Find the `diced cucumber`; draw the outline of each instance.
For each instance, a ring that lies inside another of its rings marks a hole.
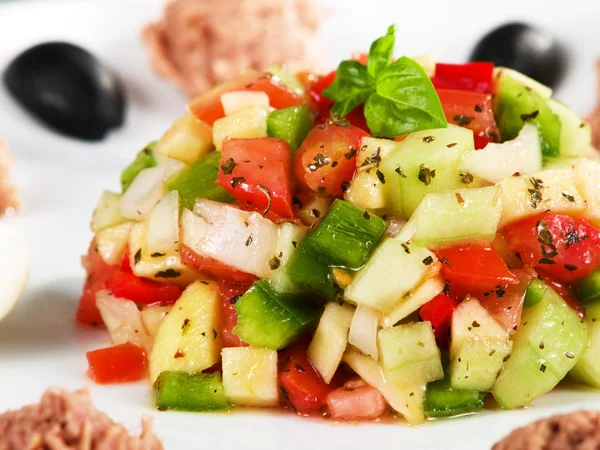
[[[484,401],[485,393],[473,390],[456,389],[450,386],[449,380],[445,379],[427,384],[425,399],[425,414],[429,417],[435,418],[455,416],[475,412],[481,410],[484,405]]]
[[[462,172],[477,176],[491,183],[496,183],[512,176],[516,173],[524,175],[539,172],[542,168],[542,158],[540,148],[540,143],[537,129],[534,125],[526,124],[515,139],[500,144],[490,143],[483,149],[475,152],[470,152],[465,155],[460,163],[459,168]]]
[[[330,383],[341,361],[343,354],[347,347],[349,330],[354,312],[354,308],[347,304],[339,304],[335,302],[330,302],[326,306],[324,311],[320,319],[319,324],[307,351],[308,357],[311,363],[326,383]]]
[[[560,158],[577,157],[582,157],[590,146],[592,141],[592,133],[590,124],[581,118],[570,108],[556,99],[549,99],[548,104],[553,111],[559,118],[561,122],[560,153]]]
[[[540,214],[547,211],[560,214],[577,214],[583,212],[586,206],[576,187],[573,169],[563,169],[561,170],[548,170],[536,173],[529,176],[517,176],[505,180],[500,183],[502,212],[500,227],[531,216]]]
[[[347,342],[358,349],[363,353],[378,361],[378,352],[377,341],[379,322],[378,314],[371,308],[363,305],[359,305],[353,315]]]
[[[587,207],[583,213],[583,217],[587,218],[598,227],[600,227],[600,162],[584,159],[580,159],[574,166],[573,172],[576,186],[581,196],[587,205]]]
[[[571,378],[579,382],[596,387],[600,387],[600,304],[596,303],[586,305],[585,318],[585,322],[588,332],[588,341],[580,358],[570,373]]]
[[[386,194],[384,185],[386,180],[380,171],[367,165],[363,166],[367,158],[384,160],[391,153],[399,147],[401,143],[386,139],[381,139],[369,137],[364,137],[361,142],[360,148],[356,160],[358,169],[350,183],[350,186],[344,195],[345,200],[361,208],[369,210],[383,210],[386,205]]]
[[[267,118],[267,133],[269,137],[282,139],[287,142],[291,150],[295,152],[300,146],[313,127],[313,125],[307,105],[303,105],[272,111]]]
[[[453,388],[460,389],[483,391],[489,391],[493,385],[499,372],[503,366],[504,360],[510,353],[512,345],[507,332],[495,321],[477,299],[469,298],[461,303],[452,315],[450,357],[450,383]]]
[[[459,165],[463,157],[470,152],[475,151],[472,131],[465,128],[450,125],[446,128],[422,131],[411,134],[392,152],[381,161],[380,169],[386,180],[385,187],[389,214],[408,219],[413,213],[426,195],[434,193],[441,193],[461,188],[481,186],[480,181],[466,178],[459,169]]]
[[[360,268],[364,264],[386,230],[386,222],[377,216],[371,214],[345,201],[336,199],[325,216],[303,242],[303,246],[322,263],[329,266],[339,266],[352,269]]]
[[[279,393],[277,373],[277,352],[266,348],[239,347],[235,348],[223,348],[222,353],[223,384],[225,396],[233,403],[237,405],[256,406],[276,406],[279,401]]]
[[[113,227],[104,229],[96,233],[96,245],[99,253],[105,263],[111,265],[118,264],[122,259],[125,249],[127,246],[132,228],[134,224],[133,222],[127,222]]]
[[[155,167],[157,164],[154,153],[156,142],[151,142],[142,150],[137,154],[135,160],[127,167],[122,171],[120,179],[122,188],[122,193],[126,191],[137,176],[143,169]]]
[[[278,350],[287,346],[319,317],[321,309],[308,298],[301,296],[296,296],[288,294],[277,294],[266,280],[261,280],[254,283],[248,291],[236,302],[235,307],[238,314],[237,325],[233,328],[233,333],[247,343],[256,347],[263,347]]]
[[[220,323],[220,297],[217,283],[197,281],[189,286],[162,321],[156,336],[153,348],[149,356],[149,364],[150,380],[153,384],[161,373],[167,371],[199,372],[212,366],[219,361],[221,348],[221,337],[218,332]]]
[[[434,254],[427,249],[416,245],[404,244],[389,238],[385,238],[362,269],[358,271],[352,282],[345,290],[345,298],[350,302],[371,307],[378,311],[386,313],[392,309],[409,292],[415,288],[432,263],[437,260]]]
[[[179,221],[179,215],[180,211],[178,191],[171,191],[151,210],[146,221],[147,231],[147,248],[151,255],[166,254],[177,253],[180,247],[179,238],[180,234]]]
[[[230,404],[223,390],[223,385],[221,381],[221,374],[217,372],[212,374],[198,373],[192,373],[176,371],[165,371],[160,374],[154,384],[155,401],[158,409],[163,410],[196,411],[217,411],[229,409]]]
[[[544,99],[550,99],[553,93],[552,89],[525,75],[515,70],[504,67],[495,67],[494,72],[495,87],[494,91],[498,91],[498,86],[504,77],[509,77],[525,86],[538,94]]]
[[[589,275],[578,281],[575,284],[576,291],[578,299],[586,304],[586,313],[587,311],[587,307],[589,303],[594,303],[600,300],[600,269],[597,269]]]
[[[579,157],[568,157],[564,158],[543,158],[542,163],[542,170],[553,170],[568,169],[572,169],[575,165],[580,159]]]
[[[418,322],[383,329],[379,331],[378,337],[380,360],[387,374],[392,374],[399,379],[412,384],[423,384],[443,378],[444,373],[441,361],[441,354],[436,342],[432,327],[430,322]]]
[[[330,268],[323,264],[307,251],[302,240],[284,269],[283,272],[289,279],[301,292],[314,293],[327,300],[333,300],[340,296],[341,290],[333,281]]]
[[[260,106],[254,106],[222,118],[214,122],[213,127],[213,141],[217,151],[221,151],[223,140],[227,138],[252,138],[267,137],[267,116],[270,111],[270,107]]]
[[[227,92],[221,95],[221,103],[226,116],[239,112],[254,106],[268,107],[270,101],[268,96],[266,93],[259,91],[237,91]]]
[[[410,241],[416,244],[426,246],[430,248],[448,246],[462,241],[473,240],[493,241],[496,233],[502,212],[502,206],[498,187],[492,186],[482,188],[458,190],[440,194],[430,194],[424,199],[408,222],[395,239],[402,242]]]
[[[213,150],[212,131],[211,127],[197,118],[192,113],[189,113],[177,119],[156,144],[155,150],[158,154],[181,161],[188,164],[192,164],[208,153]]]
[[[380,363],[354,349],[350,349],[343,355],[343,361],[355,372],[360,376],[363,381],[379,390],[391,407],[405,417],[409,424],[415,425],[425,422],[424,405],[425,384],[420,384],[412,385],[402,382],[395,376],[386,373]]]
[[[303,228],[296,224],[290,222],[286,222],[279,225],[278,234],[278,240],[276,254],[280,262],[280,266],[273,273],[271,280],[271,285],[276,292],[281,293],[294,293],[299,291],[298,287],[292,282],[287,272],[287,265],[299,244],[304,239],[305,233]]]
[[[387,328],[393,326],[417,310],[426,303],[430,301],[444,290],[445,281],[440,275],[426,280],[415,288],[412,292],[408,294],[390,311],[381,318],[381,322],[382,326]]]
[[[503,76],[498,81],[498,86],[494,102],[494,115],[503,141],[515,139],[525,123],[532,123],[538,128],[540,135],[540,146],[543,155],[549,157],[559,157],[560,153],[561,131],[561,122],[559,118],[552,110],[548,104],[546,99],[511,76]]]
[[[305,90],[304,86],[293,72],[289,72],[279,65],[274,65],[265,69],[265,72],[272,75],[272,80],[281,84],[294,91],[297,95],[301,96],[305,96]]]
[[[121,196],[118,194],[108,191],[104,191],[94,211],[91,223],[91,228],[94,233],[97,233],[107,228],[110,228],[128,221],[129,219],[121,215],[119,204]]]
[[[492,390],[494,397],[503,408],[511,409],[527,405],[556,386],[560,381],[574,366],[581,356],[588,341],[586,327],[575,313],[556,292],[540,280],[535,280],[530,287],[540,291],[542,299],[537,305],[524,309],[518,331],[513,337],[513,347],[510,359],[507,360]]]
[[[221,155],[219,152],[212,152],[207,155],[171,178],[166,182],[167,190],[177,190],[183,207],[189,209],[193,209],[196,198],[203,198],[225,203],[231,203],[234,199],[225,189],[215,183],[218,174]]]

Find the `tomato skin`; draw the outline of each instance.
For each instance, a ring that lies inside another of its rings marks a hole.
[[[116,297],[131,300],[139,304],[144,304],[148,305],[153,304],[167,305],[175,303],[183,291],[182,287],[172,284],[159,283],[153,280],[141,278],[130,272],[118,270],[107,280],[106,287],[113,292]]]
[[[351,125],[344,125],[334,122],[327,122],[326,124],[318,126],[311,131],[296,153],[294,159],[294,171],[297,181],[317,193],[339,197],[343,197],[344,187],[342,183],[346,183],[351,180],[356,170],[356,156],[363,137],[369,136],[364,131]]]
[[[431,79],[436,89],[452,89],[465,91],[469,91],[488,94],[492,92],[494,64],[487,62],[474,62],[465,64],[446,64],[440,63],[436,64],[435,76]]]
[[[499,142],[499,133],[492,110],[492,98],[491,94],[445,89],[437,89],[438,94],[448,123],[458,125],[472,130],[474,134],[475,146],[476,149],[484,148],[489,142]]]
[[[452,315],[454,311],[461,302],[443,293],[441,293],[421,307],[419,314],[423,321],[428,321],[432,324],[436,338],[436,340],[441,347],[446,347],[449,339],[449,333]]]
[[[239,296],[243,295],[250,287],[252,283],[243,283],[243,284],[228,282],[219,283],[220,289],[222,318],[221,331],[221,336],[223,344],[223,347],[240,347],[248,345],[232,332],[233,329],[237,323],[237,313],[235,309],[235,302]]]
[[[79,324],[89,326],[96,326],[101,325],[103,321],[100,313],[96,306],[96,293],[101,290],[106,289],[106,284],[108,280],[119,267],[116,265],[109,265],[105,263],[97,250],[95,239],[93,239],[89,247],[88,252],[84,260],[87,276],[76,314],[76,319]]]
[[[589,275],[593,270],[600,266],[600,234],[586,219],[574,219],[566,215],[546,213],[541,215],[527,218],[504,228],[503,233],[511,249],[518,252],[524,264],[534,267],[538,273],[558,282],[569,283]],[[553,248],[543,243],[550,243],[542,235],[538,236],[538,229],[543,232],[544,224],[551,237]],[[543,247],[545,254],[541,253]]]
[[[252,83],[244,87],[245,90],[263,92],[267,94],[269,98],[269,102],[270,106],[276,109],[282,109],[305,104],[305,100],[287,87],[274,79],[270,74],[263,74],[262,76]]]
[[[180,252],[181,259],[183,263],[194,268],[199,272],[212,278],[219,281],[223,280],[241,283],[251,283],[259,279],[255,275],[240,271],[224,264],[216,260],[200,256],[187,246],[183,245],[182,244]]]
[[[110,347],[88,352],[86,355],[89,367],[88,374],[90,378],[99,384],[107,384],[138,381],[144,378],[146,373],[147,360],[145,350],[137,345],[129,344],[121,344],[121,345]]]
[[[304,344],[296,344],[295,346],[287,348],[280,354],[279,361],[279,384],[286,402],[295,412],[304,414],[313,412],[322,408],[326,403],[327,395],[337,386],[331,385],[327,385],[311,364],[306,353],[308,347]]]
[[[508,268],[506,264],[495,250],[489,246],[476,243],[471,243],[466,245],[459,245],[437,251],[437,255],[442,264],[441,274],[449,281],[453,294],[463,298],[468,294],[478,297],[482,297],[484,293],[496,290],[498,286],[502,286],[518,284],[519,280]]]
[[[266,188],[271,196],[271,210],[277,215],[284,218],[293,218],[291,164],[292,153],[287,143],[283,140],[272,138],[256,138],[254,139],[226,139],[223,143],[221,163],[216,182],[226,190],[243,205],[249,205],[258,210],[266,210],[269,204],[269,199],[263,188]],[[232,170],[229,165],[232,160],[234,165]]]

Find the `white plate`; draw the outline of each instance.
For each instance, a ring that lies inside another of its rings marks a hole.
[[[152,74],[139,41],[139,31],[145,22],[159,14],[160,0],[46,1],[3,2],[0,6],[0,71],[15,54],[32,44],[48,39],[66,39],[84,46],[117,69],[126,83],[130,102],[126,126],[100,144],[90,144],[64,138],[41,127],[15,104],[4,88],[0,87],[0,131],[17,157],[16,178],[21,188],[25,209],[21,216],[7,221],[29,237],[34,248],[31,281],[22,302],[0,325],[0,411],[38,400],[42,392],[51,384],[74,388],[89,385],[97,406],[136,431],[142,414],[155,416],[157,430],[169,449],[192,448],[207,449],[304,449],[359,448],[393,442],[405,449],[481,450],[489,447],[511,429],[543,415],[585,407],[600,407],[600,393],[565,387],[541,398],[528,410],[507,412],[487,411],[475,417],[436,422],[413,428],[400,424],[372,424],[352,425],[300,419],[290,414],[248,411],[229,414],[194,414],[160,413],[152,409],[148,388],[143,384],[103,387],[93,386],[86,378],[85,352],[107,344],[105,332],[77,329],[73,317],[84,276],[78,258],[85,251],[91,236],[88,224],[95,203],[102,189],[117,189],[120,170],[147,141],[159,136],[173,118],[183,111],[184,97]],[[355,50],[366,50],[372,38],[382,33],[393,19],[400,25],[398,53],[417,54],[428,50],[449,61],[464,61],[475,39],[498,22],[514,18],[528,18],[555,30],[573,51],[573,69],[559,95],[583,113],[593,106],[593,59],[600,49],[595,38],[598,5],[595,0],[563,2],[504,0],[496,18],[482,12],[481,0],[422,2],[328,0],[338,16],[327,20],[321,38],[333,61]]]

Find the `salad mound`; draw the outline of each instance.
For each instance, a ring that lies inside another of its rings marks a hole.
[[[190,101],[188,109],[157,142],[147,145],[121,174],[122,193],[104,191],[91,221],[94,237],[84,263],[88,275],[76,316],[81,324],[107,326],[113,346],[88,353],[90,376],[100,384],[149,378],[159,410],[214,411],[239,406],[286,407],[300,414],[317,413],[343,420],[376,419],[392,412],[410,423],[480,411],[488,394],[504,409],[524,407],[568,377],[600,387],[600,184],[600,166],[588,124],[552,96],[552,90],[519,73],[484,62],[459,65],[435,63],[429,57],[392,59],[396,31],[392,28],[372,44],[368,55],[357,55],[326,76],[247,71]]]

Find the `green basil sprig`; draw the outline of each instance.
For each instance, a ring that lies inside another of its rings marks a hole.
[[[391,63],[395,42],[395,26],[390,26],[386,35],[378,39],[371,45],[366,66],[352,60],[342,61],[338,67],[335,81],[323,91],[324,95],[335,102],[331,109],[331,113],[344,117],[354,109],[364,103],[364,112],[369,129],[374,136],[391,138],[426,129],[445,128],[447,123],[439,98],[429,77],[418,63],[407,57],[402,57]]]

